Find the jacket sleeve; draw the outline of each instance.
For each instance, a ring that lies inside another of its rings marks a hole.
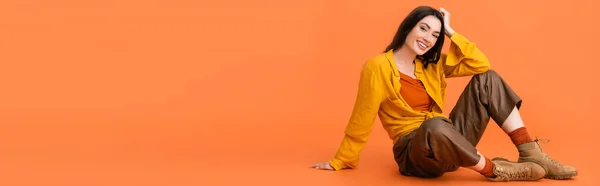
[[[370,134],[381,103],[384,98],[382,83],[381,65],[376,61],[370,59],[363,67],[360,77],[357,96],[355,102],[349,121],[345,129],[344,136],[340,146],[334,158],[329,161],[330,165],[336,170],[348,168],[355,168],[359,161],[359,154],[365,146],[368,140]]]
[[[450,48],[448,54],[442,54],[441,59],[444,66],[444,72],[447,77],[453,77],[468,76],[483,73],[489,70],[490,66],[490,62],[489,61],[483,52],[478,49],[475,43],[470,41],[462,35],[456,32],[451,37],[452,44],[451,42]]]

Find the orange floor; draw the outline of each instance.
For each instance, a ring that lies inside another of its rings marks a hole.
[[[422,179],[400,176],[397,172],[390,150],[391,146],[380,127],[374,130],[372,140],[362,154],[362,160],[358,169],[335,172],[309,169],[310,164],[329,159],[334,153],[341,125],[330,127],[325,125],[341,119],[333,119],[322,121],[303,119],[264,118],[260,120],[249,117],[250,125],[243,126],[244,131],[232,128],[241,124],[232,122],[211,122],[209,126],[199,125],[200,121],[181,121],[165,118],[173,116],[141,115],[137,118],[120,115],[105,110],[87,111],[68,109],[59,111],[47,111],[47,115],[29,112],[2,112],[3,123],[11,123],[2,127],[2,153],[0,160],[2,165],[0,185],[178,185],[370,185],[402,185],[406,184],[427,185],[493,185],[477,174],[467,169],[461,169],[437,179]],[[559,129],[545,130],[538,124],[532,127],[533,133],[551,138],[550,142],[542,145],[548,153],[564,163],[577,167],[581,174],[576,179],[559,181],[547,180],[531,183],[519,183],[519,185],[598,185],[594,168],[599,166],[598,161],[592,161],[596,153],[592,131],[576,130],[567,137],[560,135]],[[491,126],[478,149],[488,156],[502,156],[514,159],[517,155],[507,138],[503,138],[498,127]],[[157,114],[167,109],[156,109]],[[42,123],[56,123],[51,125]]]
[[[436,179],[422,179],[400,176],[392,158],[391,143],[378,121],[362,154],[358,169],[334,172],[314,170],[308,166],[332,158],[339,144],[354,101],[360,68],[365,60],[382,51],[389,42],[402,18],[415,6],[423,4],[444,8],[451,12],[451,25],[481,48],[491,61],[492,65],[524,100],[522,114],[531,135],[551,139],[541,147],[553,157],[579,170],[579,176],[571,180],[506,183],[513,185],[599,185],[596,137],[600,121],[595,105],[599,105],[597,49],[600,30],[596,24],[598,1],[589,0],[555,1],[482,1],[474,0],[448,1],[433,0],[412,2],[385,0],[363,1],[301,1],[255,0],[196,1],[180,0],[163,1],[131,0],[53,1],[22,0],[0,2],[0,186],[90,186],[281,185],[493,185],[477,174],[465,168]],[[509,138],[492,122],[478,149],[488,157],[503,156],[514,160],[518,155]],[[448,79],[447,114],[469,78]]]

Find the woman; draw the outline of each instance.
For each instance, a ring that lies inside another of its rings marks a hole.
[[[492,181],[532,181],[544,178],[555,179],[564,179],[577,176],[576,168],[562,165],[543,152],[536,140],[532,140],[525,127],[519,113],[521,100],[495,71],[489,70],[490,64],[485,55],[471,42],[450,27],[450,14],[442,8],[439,11],[427,6],[421,6],[413,10],[401,24],[392,42],[383,53],[372,58],[362,67],[357,98],[340,147],[332,160],[311,166],[316,169],[337,170],[357,167],[359,155],[366,143],[377,114],[394,144],[393,152],[400,171],[403,175],[429,178],[442,176],[446,172],[453,171],[462,166],[478,172]],[[475,149],[485,130],[491,117],[511,139],[519,152],[518,162],[512,162],[502,158],[488,159]],[[445,78],[458,77],[473,76],[448,117],[443,116],[446,87]],[[448,36],[452,42],[448,54],[441,54],[444,38],[442,34]]]

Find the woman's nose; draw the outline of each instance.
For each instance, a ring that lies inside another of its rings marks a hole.
[[[431,40],[429,36],[427,36],[423,38],[427,45],[428,43],[428,46],[431,42]]]
[[[424,36],[424,40],[428,43],[426,44],[431,44],[432,39],[433,41],[433,36],[432,36],[428,34],[425,38]]]

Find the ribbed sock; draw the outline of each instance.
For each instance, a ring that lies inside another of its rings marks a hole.
[[[526,127],[522,127],[513,131],[508,134],[510,136],[511,140],[515,146],[530,142],[533,142],[527,131]]]
[[[493,164],[490,159],[486,158],[485,164],[483,169],[480,171],[480,175],[481,174],[486,177],[493,177],[495,176],[493,172]]]

